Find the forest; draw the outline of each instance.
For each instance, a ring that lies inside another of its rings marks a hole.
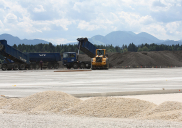
[[[161,45],[155,44],[144,44],[138,45],[138,46],[132,43],[128,44],[130,45],[123,45],[122,47],[110,45],[96,45],[97,48],[102,49],[107,49],[105,50],[109,53],[112,52],[116,52],[123,53],[128,51],[131,52],[149,51],[165,51],[163,50],[172,51],[177,51],[182,50],[182,45],[177,44],[175,45],[169,45],[159,44]],[[70,45],[72,44],[66,45],[67,44],[55,45],[51,44],[53,43],[45,44],[39,43],[41,44],[34,45],[30,45],[20,44],[18,45],[14,44],[13,47],[18,50],[25,53],[26,52],[59,52],[61,55],[64,52],[77,52],[78,50],[77,46],[76,44]],[[4,60],[3,59],[3,56],[0,55],[0,61]],[[81,51],[80,53],[82,53]]]

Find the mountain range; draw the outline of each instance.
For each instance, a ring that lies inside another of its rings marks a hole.
[[[135,45],[146,44],[144,43],[151,44],[151,43],[160,44],[173,45],[178,44],[182,45],[182,40],[177,41],[171,40],[160,40],[152,35],[145,32],[142,32],[138,34],[136,34],[130,31],[114,31],[104,36],[100,35],[96,35],[88,39],[91,43],[99,45],[107,45],[120,46],[120,48],[123,44],[125,45],[129,45],[127,44],[134,43]],[[46,44],[50,43],[49,42],[44,40],[36,39],[31,40],[25,39],[22,40],[17,37],[15,37],[9,34],[2,34],[1,36],[0,34],[0,39],[6,39],[9,45],[11,45],[11,46],[15,44],[17,45],[20,44],[24,44],[33,45],[41,43]],[[77,44],[77,42],[72,42],[74,43],[67,43],[70,44]]]

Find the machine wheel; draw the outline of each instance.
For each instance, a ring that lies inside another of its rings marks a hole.
[[[33,64],[30,64],[29,69],[30,70],[34,69],[33,68]]]
[[[93,70],[96,70],[96,67],[94,66],[93,65],[91,69]]]
[[[67,66],[67,69],[71,69],[71,67],[69,66]]]
[[[39,64],[36,64],[35,67],[35,69],[39,69],[40,68]]]
[[[5,64],[2,65],[2,69],[3,71],[7,70],[7,65]]]
[[[25,68],[25,64],[20,64],[20,65],[19,69],[22,70],[26,69]]]
[[[57,63],[55,63],[54,66],[55,69],[58,69],[59,68],[59,64]]]
[[[18,70],[18,64],[14,64],[13,69],[14,70]]]
[[[80,68],[83,69],[86,67],[85,63],[81,63]]]
[[[53,67],[53,66],[50,62],[48,65],[49,70],[50,69],[54,68]]]
[[[74,69],[78,69],[78,64],[76,63],[74,63],[73,66]]]

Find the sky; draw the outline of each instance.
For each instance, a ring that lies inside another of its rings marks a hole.
[[[96,35],[102,35],[104,36],[113,31],[131,31],[135,33],[146,32],[162,40],[182,40],[182,0],[0,0],[0,34],[4,34],[4,33],[19,37],[21,39],[42,39],[53,43],[54,44],[63,44],[72,42],[76,42],[76,39],[82,37],[86,37],[90,38]]]

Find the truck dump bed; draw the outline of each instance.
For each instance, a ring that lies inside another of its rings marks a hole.
[[[14,48],[9,45],[8,45],[6,40],[0,40],[0,54],[9,59],[14,61],[15,62],[24,63],[29,64],[29,55],[23,53]]]
[[[54,62],[61,61],[61,57],[60,53],[28,53],[29,55],[30,62],[40,62],[42,60],[44,62]]]
[[[95,57],[96,53],[96,51],[97,47],[93,45],[93,44],[89,42],[87,38],[78,38],[77,40],[79,41],[78,45],[78,49],[79,49],[90,57],[93,58]]]

